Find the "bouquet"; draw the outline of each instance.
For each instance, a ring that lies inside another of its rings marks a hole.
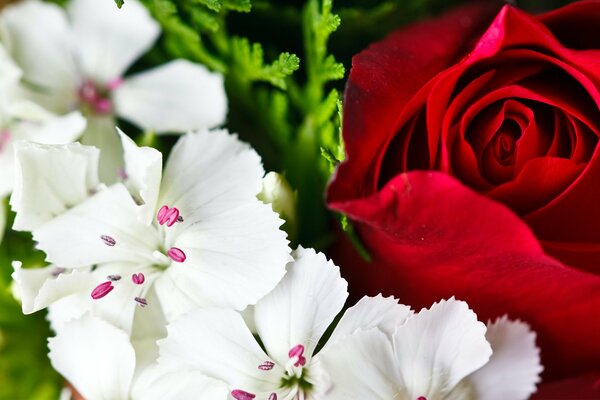
[[[0,5],[0,356],[0,399],[451,400],[600,399],[600,236],[596,227],[600,217],[600,2],[595,0],[530,2],[407,0],[364,1],[334,0],[19,0]]]

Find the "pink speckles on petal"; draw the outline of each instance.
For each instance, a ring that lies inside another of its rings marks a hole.
[[[276,393],[271,393],[271,394],[268,399],[269,400],[277,400],[278,398]]]
[[[158,222],[161,226],[165,224],[169,227],[175,224],[179,220],[180,214],[179,210],[175,207],[171,208],[165,205],[163,205],[158,212],[157,217]]]
[[[110,280],[99,285],[92,291],[91,296],[94,300],[96,300],[104,297],[114,289],[114,286],[112,286],[112,282]]]
[[[120,87],[123,83],[124,82],[123,78],[119,78],[121,77],[110,80],[106,85],[106,88],[111,91],[116,89]]]
[[[186,254],[180,249],[176,247],[173,247],[168,250],[167,255],[175,262],[181,263],[185,261],[186,259]]]
[[[112,247],[116,245],[116,240],[112,237],[108,235],[101,235],[100,238],[104,243],[106,245],[110,247]]]
[[[269,371],[273,369],[275,365],[273,362],[269,361],[265,361],[258,366],[258,369],[264,371]]]
[[[145,280],[145,277],[143,273],[139,273],[137,274],[133,274],[132,276],[132,280],[134,284],[139,285],[143,284]]]
[[[303,355],[305,349],[303,345],[299,344],[295,346],[288,352],[289,359],[296,359],[295,363],[294,361],[294,366],[298,367],[300,366],[304,366],[306,363],[306,359]]]
[[[4,129],[0,131],[0,153],[3,152],[6,148],[10,139],[11,139],[11,134],[9,130],[5,129]]]
[[[250,400],[255,399],[256,395],[244,391],[242,390],[236,389],[231,392],[232,397],[233,397],[237,400]]]

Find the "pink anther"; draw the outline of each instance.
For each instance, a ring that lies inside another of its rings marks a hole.
[[[110,280],[99,285],[92,291],[91,296],[94,300],[96,300],[104,297],[114,289],[114,286],[112,286],[112,282]]]
[[[176,247],[173,247],[168,250],[167,255],[174,261],[180,263],[184,262],[186,259],[186,254],[180,249]]]

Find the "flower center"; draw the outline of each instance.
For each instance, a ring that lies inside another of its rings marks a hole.
[[[517,146],[517,141],[521,134],[520,129],[516,123],[511,120],[507,120],[503,124],[499,131],[496,134],[493,140],[493,154],[500,165],[509,165],[514,164],[514,158]]]
[[[95,114],[104,115],[113,112],[113,103],[111,97],[112,92],[121,85],[123,81],[120,77],[109,82],[105,86],[101,86],[90,80],[85,80],[79,88],[77,94],[82,104],[91,112]]]
[[[151,257],[154,261],[154,266],[159,269],[164,269],[170,266],[172,262],[181,263],[185,262],[187,258],[186,253],[181,249],[177,247],[170,247],[166,252],[157,250],[153,252]],[[169,228],[178,223],[182,223],[183,219],[178,208],[163,205],[157,213],[157,220],[159,225]],[[121,280],[121,275],[108,275],[106,281],[100,284],[93,289],[91,296],[94,300],[98,300],[108,295],[115,287],[114,285]],[[119,245],[119,239],[104,233],[99,237],[101,241],[105,246],[113,248]],[[132,274],[131,280],[134,285],[143,285],[145,282],[145,277],[142,272]],[[133,299],[139,306],[144,307],[148,305],[147,300],[142,297],[138,296]],[[268,363],[263,366],[268,369]],[[274,364],[270,367],[273,368]]]

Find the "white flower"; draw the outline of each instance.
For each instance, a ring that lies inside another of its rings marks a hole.
[[[263,179],[262,190],[258,197],[265,203],[272,204],[273,209],[280,214],[280,216],[293,226],[296,222],[296,195],[289,184],[283,176],[275,172],[268,172]]]
[[[524,400],[534,393],[541,371],[539,351],[535,345],[535,334],[523,323],[501,318],[487,326],[479,322],[466,303],[452,299],[436,304],[407,319],[405,323],[397,327],[390,341],[388,336],[376,329],[358,332],[335,343],[320,353],[322,367],[328,371],[334,384],[327,398],[333,400],[342,399],[401,400]]]
[[[68,323],[55,337],[49,339],[49,358],[54,368],[66,378],[69,382],[86,400],[118,400],[141,399],[146,400],[183,399],[226,399],[227,389],[221,384],[194,371],[182,371],[176,374],[164,372],[153,366],[140,365],[127,333],[96,317],[87,315]]]
[[[262,349],[239,313],[232,311],[206,308],[193,311],[168,325],[168,337],[159,342],[160,352],[159,365],[167,370],[178,371],[194,370],[228,384],[230,397],[237,400],[264,399],[270,400],[326,398],[332,382],[327,371],[319,363],[320,353],[315,354],[317,344],[343,306],[348,295],[346,281],[340,277],[339,269],[323,255],[311,249],[299,248],[295,253],[295,261],[288,265],[286,275],[275,289],[256,304],[254,314],[257,333],[266,352]],[[364,298],[355,306],[347,310],[324,348],[325,349],[360,329],[368,329],[378,326],[389,332],[411,314],[409,307],[400,305],[392,298],[379,298]],[[341,373],[348,368],[341,368]]]
[[[33,230],[33,237],[53,265],[41,270],[17,269],[12,276],[21,288],[24,313],[31,313],[52,304],[49,317],[57,331],[67,321],[91,311],[130,333],[134,319],[139,330],[159,338],[166,322],[201,304],[242,310],[270,292],[283,276],[290,252],[284,232],[278,229],[283,222],[271,208],[256,199],[264,173],[259,156],[247,145],[225,131],[201,132],[184,135],[174,147],[163,174],[161,153],[151,148],[139,148],[125,134],[121,135],[125,152],[124,182],[103,189],[94,174],[98,157],[97,149],[81,145],[49,146],[21,143],[17,147],[17,159],[21,178],[10,203],[16,212],[15,229]]]
[[[32,102],[25,100],[19,83],[21,76],[21,72],[5,51],[4,47],[0,43],[0,199],[12,192],[14,180],[14,166],[13,145],[15,141],[24,139],[42,143],[52,144],[67,143],[76,139],[83,131],[85,127],[85,119],[78,113],[71,113],[63,117],[59,117],[45,110]]]
[[[107,181],[114,177],[117,167],[121,161],[118,141],[114,134],[114,114],[133,122],[142,128],[158,132],[178,132],[218,126],[224,122],[227,107],[222,76],[208,71],[202,66],[182,60],[177,60],[151,70],[125,78],[124,73],[154,43],[160,32],[159,26],[137,0],[129,0],[120,10],[108,1],[88,0],[71,0],[66,11],[57,6],[37,0],[26,0],[17,4],[7,6],[0,16],[0,31],[3,42],[24,72],[24,79],[32,89],[37,101],[56,112],[63,113],[76,109],[82,109],[88,117],[88,127],[83,138],[84,143],[98,146],[103,150],[102,176]]]

